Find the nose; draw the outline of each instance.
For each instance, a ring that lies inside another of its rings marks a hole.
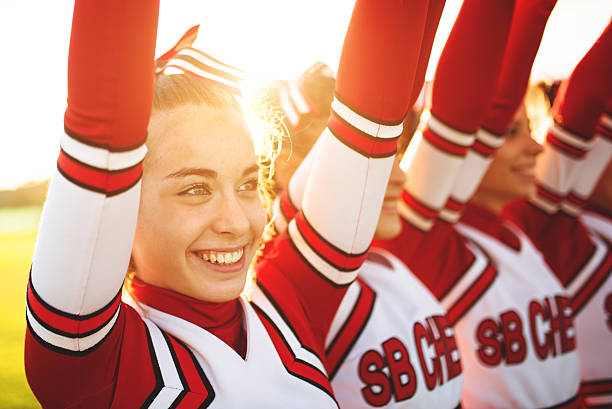
[[[242,236],[248,233],[250,227],[250,223],[246,209],[235,192],[228,192],[221,195],[215,207],[215,213],[214,220],[212,224],[212,228],[216,233],[229,236]]]
[[[529,155],[536,156],[540,154],[543,150],[543,148],[530,134],[526,142],[526,145],[525,150]]]

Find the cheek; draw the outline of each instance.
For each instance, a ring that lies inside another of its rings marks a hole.
[[[254,235],[254,236],[258,238],[262,236],[264,230],[266,225],[266,215],[261,201],[258,199],[250,203],[247,210],[249,215],[249,222]]]

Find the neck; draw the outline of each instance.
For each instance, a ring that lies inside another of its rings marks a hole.
[[[489,194],[489,193],[478,190],[474,195],[470,201],[478,206],[488,210],[496,214],[496,215],[500,215],[504,205],[505,205],[506,201],[505,199],[493,194]]]

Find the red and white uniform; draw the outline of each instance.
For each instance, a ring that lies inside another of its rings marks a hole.
[[[27,296],[26,372],[33,391],[44,407],[318,407],[337,407],[322,361],[325,335],[339,303],[363,261],[373,235],[407,106],[403,90],[412,88],[413,76],[404,76],[407,70],[415,70],[427,8],[420,5],[390,4],[382,8],[377,2],[357,1],[349,29],[338,75],[338,92],[328,130],[320,137],[320,148],[303,199],[303,209],[267,255],[251,303],[240,300],[229,301],[237,311],[240,343],[246,346],[244,358],[237,352],[240,348],[198,325],[198,307],[213,311],[226,305],[201,306],[200,302],[174,293],[166,298],[156,296],[165,290],[127,283],[131,297],[124,303],[119,296],[128,265],[137,217],[144,146],[152,96],[154,48],[158,6],[157,1],[110,3],[76,2],[69,62],[69,99],[58,169],[50,188],[41,223]],[[369,78],[383,78],[385,83],[363,81]],[[330,172],[328,163],[344,163]],[[327,206],[328,200],[337,201],[339,206]]]
[[[350,286],[334,319],[326,341],[326,358],[333,389],[341,407],[356,408],[384,407],[391,408],[418,408],[422,407],[455,408],[460,406],[461,388],[461,362],[452,327],[448,324],[444,310],[423,284],[411,273],[399,259],[382,249],[372,249],[360,271],[358,280]]]
[[[609,74],[612,69],[612,24],[610,24],[576,67],[557,95],[553,108],[554,124],[549,131],[544,147],[544,152],[538,159],[536,170],[537,193],[530,201],[518,201],[506,207],[504,214],[524,231],[539,249],[570,296],[577,334],[583,382],[581,390],[586,407],[605,407],[612,403],[612,360],[608,359],[611,341],[604,300],[610,291],[610,276],[612,268],[612,255],[608,237],[590,226],[589,232],[579,218],[582,209],[612,154],[612,120],[609,112],[612,107],[612,78]]]
[[[590,231],[592,239],[595,245],[595,251],[592,258],[582,271],[568,287],[571,294],[574,289],[577,294],[589,292],[589,296],[585,298],[584,305],[578,307],[575,320],[578,333],[580,337],[579,350],[581,361],[582,382],[581,391],[585,404],[589,407],[603,407],[607,405],[612,405],[612,363],[608,354],[612,340],[612,221],[605,216],[588,211],[582,214],[581,219]]]
[[[366,261],[359,269],[359,278],[343,290],[340,307],[328,326],[320,326],[320,333],[326,334],[326,364],[336,396],[341,407],[354,408],[382,407],[395,408],[429,407],[454,408],[459,406],[461,387],[461,365],[452,330],[445,319],[444,312],[433,296],[399,259],[386,251],[374,248],[362,254]],[[321,256],[330,253],[328,245],[308,231],[306,194],[309,184],[315,182],[311,170],[322,146],[320,138],[291,179],[288,191],[275,201],[276,224],[278,231],[285,231],[267,251],[275,259],[258,264],[258,287],[253,300],[258,304],[257,293],[274,284],[271,280],[266,283],[266,272],[283,260],[275,254],[284,254],[281,250],[287,241],[299,249],[304,248]],[[424,73],[435,30],[444,2],[431,2],[428,17],[429,23],[425,28],[413,92],[408,94],[404,90],[396,89],[410,97],[404,108],[411,106],[418,94]],[[304,258],[284,262],[297,266],[297,270],[309,267],[327,277],[324,263],[306,265]],[[332,116],[342,111],[342,107],[337,99],[332,105]],[[332,298],[320,292],[319,298],[323,300]],[[392,114],[380,106],[381,114]],[[330,202],[327,196],[323,206]]]
[[[481,4],[477,2],[465,3],[453,30],[457,42],[447,43],[444,53],[448,53],[448,59],[441,59],[436,75],[441,75],[436,96],[436,77],[434,84],[431,120],[408,171],[408,182],[403,206],[419,210],[419,204],[429,204],[429,214],[421,210],[421,219],[434,218],[442,202],[445,206],[438,221],[429,223],[430,228],[412,253],[406,252],[411,235],[402,236],[382,244],[403,260],[440,300],[455,331],[465,373],[462,401],[463,407],[579,407],[577,394],[579,378],[577,354],[570,342],[561,350],[548,353],[541,346],[540,355],[536,355],[529,325],[531,310],[554,311],[556,315],[549,318],[552,323],[564,323],[569,339],[573,336],[567,295],[533,246],[524,236],[519,238],[493,215],[484,223],[475,223],[479,228],[462,226],[461,233],[470,233],[467,240],[459,235],[454,225],[485,172],[492,154],[504,142],[501,138],[522,98],[521,81],[524,90],[529,72],[545,23],[554,2],[517,2],[511,28],[506,7],[512,10],[514,2]],[[466,34],[479,25],[470,21],[479,11],[486,22],[480,26],[486,33],[485,47],[493,47],[497,50],[463,62],[483,76],[470,90],[456,76],[463,78],[448,61],[474,46]],[[457,178],[447,188],[434,177],[426,177],[429,168],[437,166],[437,173],[450,169],[438,163],[464,156],[455,173]],[[434,161],[425,146],[431,144],[443,153]],[[414,200],[418,190],[428,189],[430,198],[438,197],[435,202],[420,194],[421,200]],[[534,328],[539,337],[546,329],[546,322],[537,322]],[[458,145],[469,132],[475,142],[466,143],[464,148]],[[415,226],[415,218],[403,210],[404,219]],[[508,85],[509,74],[516,75],[521,78]],[[501,29],[487,27],[494,21],[499,21]],[[444,136],[455,144],[444,143],[437,137]],[[488,130],[478,129],[487,124]],[[517,251],[509,244],[514,241]],[[419,182],[427,187],[419,188]]]
[[[542,256],[524,234],[504,225],[502,219],[483,209],[468,205],[466,213],[457,227],[473,244],[474,252],[483,251],[494,261],[497,268],[497,276],[470,309],[454,326],[462,357],[465,381],[462,399],[465,407],[526,408],[562,407],[578,408],[579,366],[570,300],[565,290],[546,264]],[[462,287],[471,285],[467,282],[459,282]],[[475,280],[472,285],[480,285]]]

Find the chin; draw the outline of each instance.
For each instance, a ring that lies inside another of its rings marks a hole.
[[[401,231],[401,223],[398,214],[386,214],[382,213],[380,218],[375,233],[375,238],[378,239],[387,240],[392,239],[399,235]]]

